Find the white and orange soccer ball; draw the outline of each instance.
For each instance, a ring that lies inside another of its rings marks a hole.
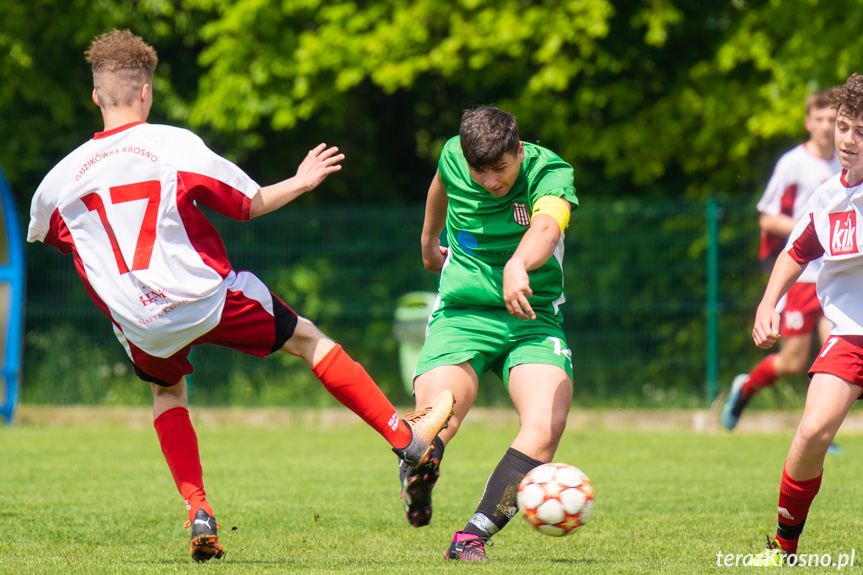
[[[548,463],[534,468],[524,477],[519,486],[517,498],[518,507],[526,521],[535,529],[544,534],[557,537],[568,535],[589,521],[594,501],[594,492],[593,485],[585,474],[576,467],[561,463]]]

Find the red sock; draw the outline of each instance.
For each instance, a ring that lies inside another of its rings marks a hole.
[[[819,490],[823,473],[817,477],[806,481],[798,481],[789,476],[787,471],[783,468],[778,507],[778,518],[777,541],[783,549],[791,553],[796,553],[799,537],[803,529],[811,504]]]
[[[213,511],[206,499],[202,476],[202,471],[196,434],[189,417],[188,410],[182,406],[166,410],[155,419],[154,424],[163,454],[179,491],[185,501],[190,520],[194,520],[194,515],[198,509],[205,509],[212,517]]]
[[[313,371],[315,375],[322,383],[329,393],[359,416],[386,439],[393,447],[404,448],[411,440],[411,431],[398,416],[394,407],[360,364],[356,362],[337,344],[325,357],[314,366]]]
[[[746,398],[750,398],[763,388],[771,386],[779,379],[774,368],[774,361],[777,354],[770,354],[758,363],[749,374],[749,378],[744,384],[741,391],[742,395]]]

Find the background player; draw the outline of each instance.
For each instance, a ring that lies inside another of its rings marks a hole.
[[[571,207],[577,204],[571,166],[547,149],[520,141],[514,116],[490,106],[464,112],[459,133],[445,144],[428,195],[422,235],[422,255],[426,269],[441,273],[438,298],[428,326],[428,334],[419,358],[414,387],[418,406],[449,389],[456,398],[455,413],[448,428],[436,439],[432,461],[416,469],[400,464],[403,503],[408,521],[417,528],[429,523],[432,513],[431,491],[438,476],[445,445],[454,437],[477,396],[480,378],[489,369],[503,378],[519,417],[520,431],[488,480],[476,512],[455,536],[445,556],[453,560],[488,561],[483,545],[515,515],[517,486],[527,471],[552,459],[564,430],[572,396],[571,354],[561,328],[563,232],[569,221]],[[449,249],[441,247],[440,234],[446,224]]]
[[[807,202],[818,186],[839,171],[840,165],[834,150],[833,138],[836,110],[832,107],[828,90],[811,93],[806,102],[805,126],[810,136],[808,140],[785,153],[778,161],[757,207],[760,214],[761,242],[759,254],[764,271],[769,274],[796,222],[807,213]],[[811,262],[779,306],[782,313],[781,341],[779,351],[765,357],[747,374],[740,374],[733,380],[730,392],[722,411],[722,423],[729,431],[734,429],[746,404],[762,389],[771,386],[781,378],[802,372],[808,364],[812,351],[813,333],[817,333],[822,344],[832,326],[824,316],[816,295],[815,284],[821,261]]]
[[[786,250],[779,255],[756,313],[753,335],[754,342],[761,348],[769,348],[779,339],[780,317],[775,309],[781,297],[793,284],[809,262],[823,256],[823,264],[817,279],[817,292],[826,316],[833,324],[830,334],[809,370],[811,378],[803,415],[786,458],[780,486],[777,532],[774,540],[768,542],[768,550],[752,564],[783,564],[795,553],[811,504],[821,485],[825,453],[852,405],[859,399],[863,390],[863,245],[863,235],[858,231],[863,211],[863,76],[854,73],[840,86],[830,91],[833,105],[838,111],[835,129],[835,147],[843,170],[819,187],[809,204],[808,215],[800,220],[791,234]]]
[[[418,465],[428,458],[432,440],[450,417],[453,397],[448,392],[433,400],[433,407],[399,419],[394,408],[363,368],[305,318],[299,316],[251,273],[233,271],[218,233],[196,206],[198,201],[229,217],[243,221],[271,212],[318,186],[329,175],[341,169],[342,153],[321,143],[308,153],[293,178],[262,188],[236,166],[209,150],[197,136],[184,129],[146,123],[152,103],[152,79],[157,60],[155,50],[130,32],[116,30],[96,38],[86,53],[95,77],[92,98],[101,111],[105,129],[62,160],[43,180],[32,200],[28,241],[41,241],[73,256],[76,268],[92,300],[109,318],[139,377],[151,383],[154,396],[154,424],[165,459],[186,505],[191,529],[191,555],[197,561],[223,556],[212,509],[205,495],[196,435],[188,414],[186,376],[194,369],[187,358],[193,345],[212,343],[262,357],[280,350],[304,359],[327,390],[386,438],[406,465]]]

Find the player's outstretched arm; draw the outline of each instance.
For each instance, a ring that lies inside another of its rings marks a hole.
[[[757,309],[752,335],[756,346],[763,349],[769,349],[779,339],[780,317],[775,308],[779,300],[796,281],[806,266],[794,260],[787,252],[783,251],[779,255],[775,264],[763,297]]]
[[[250,216],[252,218],[274,211],[321,184],[328,175],[341,170],[341,162],[346,157],[335,147],[326,148],[326,144],[321,143],[309,152],[300,165],[295,176],[272,185],[261,188],[252,200]]]
[[[523,319],[535,319],[536,316],[528,300],[533,294],[529,281],[528,272],[541,266],[551,257],[559,242],[561,235],[560,225],[553,217],[543,214],[538,214],[532,219],[530,227],[523,237],[516,251],[504,267],[503,280],[503,299],[509,313],[514,316]]]
[[[447,248],[440,246],[440,235],[445,224],[448,201],[445,187],[440,177],[440,173],[436,172],[428,192],[421,242],[422,255],[424,267],[428,270],[439,274],[447,256]]]

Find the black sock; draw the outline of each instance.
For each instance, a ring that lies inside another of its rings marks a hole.
[[[482,498],[474,515],[464,528],[464,532],[484,537],[490,537],[502,529],[517,512],[516,498],[520,482],[528,472],[543,463],[533,459],[514,449],[509,448],[504,456],[488,479]]]
[[[780,521],[777,522],[777,536],[782,539],[790,541],[799,538],[805,525],[806,520],[804,519],[801,523],[795,526],[787,525]]]

